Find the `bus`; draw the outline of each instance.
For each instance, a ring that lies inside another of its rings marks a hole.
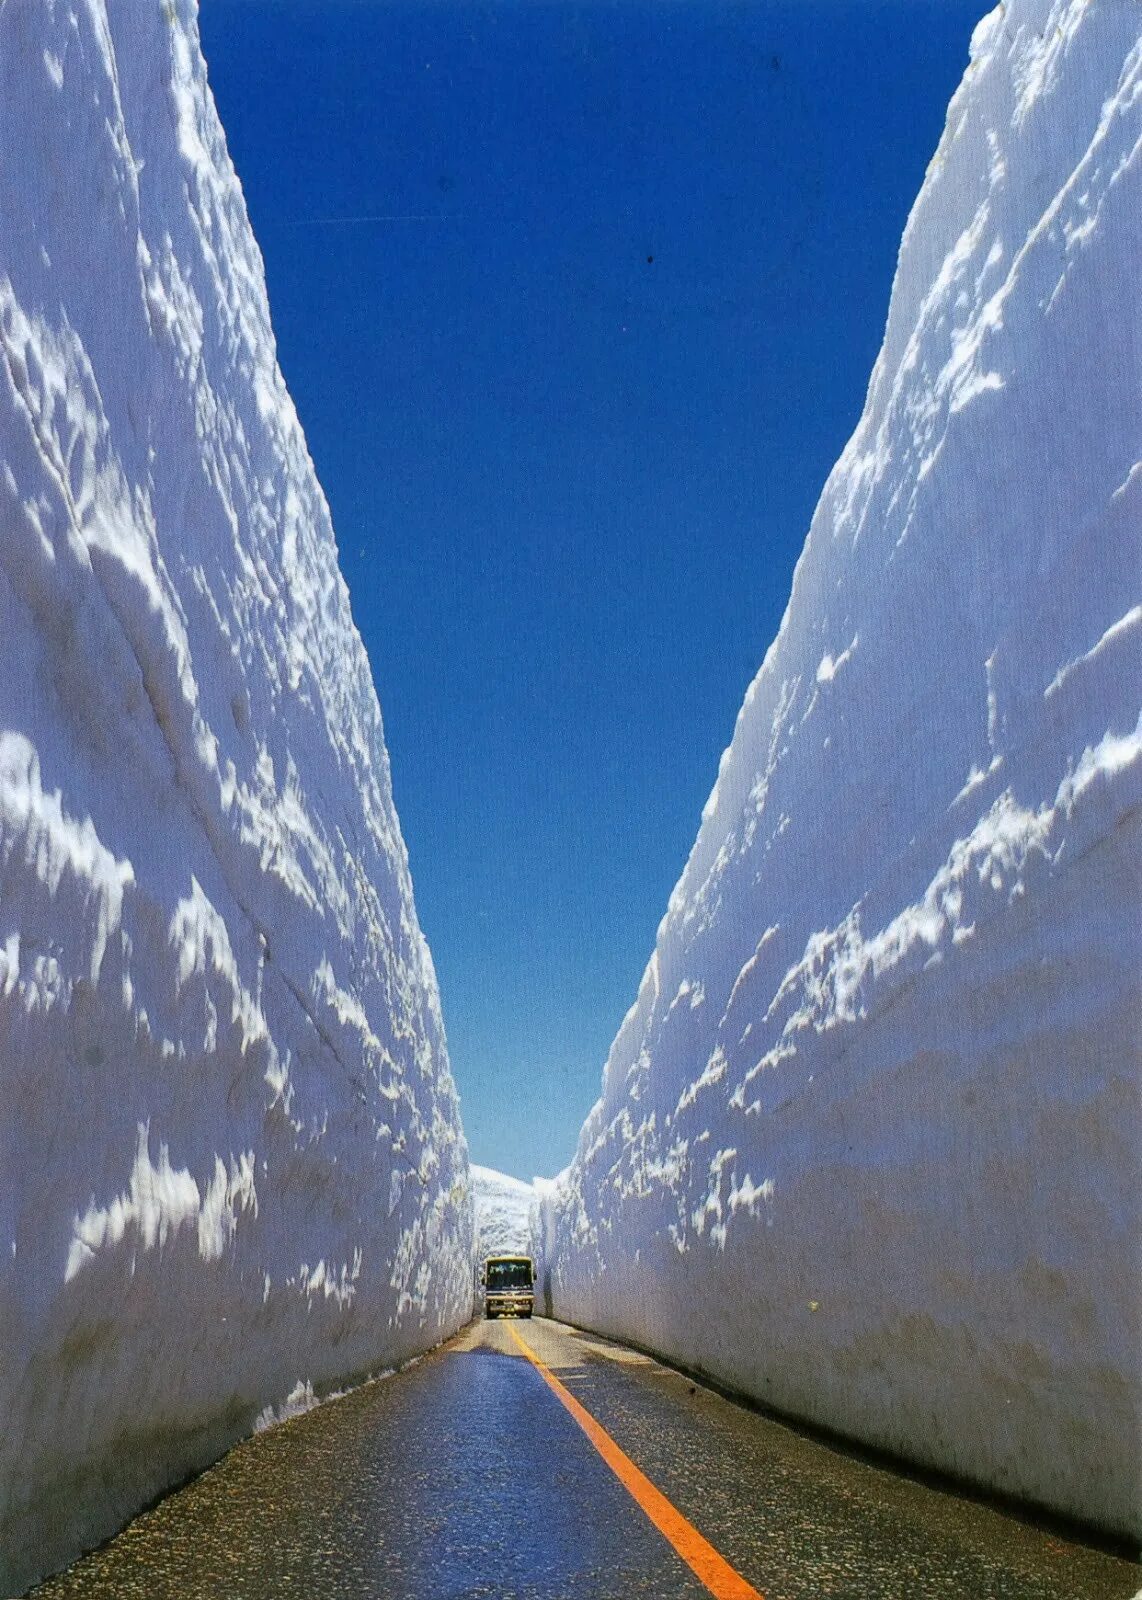
[[[533,1259],[525,1256],[493,1256],[487,1258],[480,1276],[485,1296],[485,1316],[490,1319],[503,1314],[516,1315],[529,1318],[533,1315],[535,1271]]]

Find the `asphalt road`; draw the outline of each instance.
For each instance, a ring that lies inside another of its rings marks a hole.
[[[638,1506],[512,1335],[516,1331],[626,1454],[751,1587],[769,1600],[1130,1600],[1142,1587],[1141,1567],[854,1458],[745,1409],[636,1352],[544,1319],[474,1324],[451,1343],[405,1370],[240,1444],[215,1467],[138,1519],[112,1542],[32,1592],[42,1600],[281,1600],[632,1600],[709,1600],[709,1592]]]

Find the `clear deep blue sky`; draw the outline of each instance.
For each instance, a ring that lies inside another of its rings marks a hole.
[[[984,0],[659,0],[655,4],[351,0],[202,0],[201,29],[211,82],[265,261],[280,360],[330,504],[355,616],[373,664],[420,917],[436,961],[452,1059],[473,1159],[526,1178],[565,1165],[598,1087],[605,1054],[637,987],[745,691],[778,627],[817,495],[858,418],[882,334],[900,234],[936,142]]]

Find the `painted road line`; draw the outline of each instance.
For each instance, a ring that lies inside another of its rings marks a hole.
[[[535,1353],[509,1322],[508,1332],[523,1353],[535,1367],[639,1506],[717,1600],[764,1600],[764,1596],[741,1577],[616,1444],[602,1427]]]

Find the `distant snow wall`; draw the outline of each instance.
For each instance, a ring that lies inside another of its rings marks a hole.
[[[470,1169],[475,1213],[476,1240],[475,1263],[478,1268],[489,1255],[532,1254],[532,1215],[536,1201],[536,1189],[531,1185],[492,1169],[473,1164]]]
[[[544,1207],[555,1314],[639,1342],[777,1407],[910,1458],[1124,1533],[1140,1531],[1139,1053],[1142,1036],[1142,721],[1142,44],[1135,0],[1013,0],[984,19],[902,244],[885,337],[859,425],[822,492],[779,634],[749,692],[633,1007],[615,1040],[573,1164]]]
[[[0,1592],[9,1593],[104,1536],[162,1487],[210,1461],[300,1381],[319,1390],[402,1360],[449,1334],[471,1311],[473,1232],[467,1165],[430,955],[417,922],[373,683],[340,572],[327,508],[276,361],[262,267],[204,74],[193,1],[45,0],[0,7],[0,1410]]]

